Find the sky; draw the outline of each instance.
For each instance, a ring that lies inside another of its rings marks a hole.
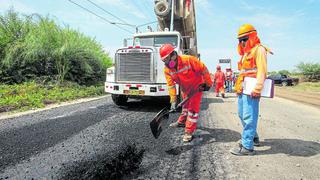
[[[194,0],[196,7],[198,49],[201,56],[201,60],[206,64],[210,71],[214,71],[219,59],[230,58],[232,61],[232,68],[236,70],[236,64],[240,57],[237,52],[237,31],[242,24],[252,24],[256,28],[262,44],[271,49],[275,55],[268,55],[268,71],[276,71],[285,69],[292,71],[296,69],[296,65],[302,62],[320,63],[320,0],[250,0]],[[68,26],[96,39],[112,57],[117,48],[122,47],[123,39],[131,37],[133,35],[107,22],[121,22],[119,20],[91,4],[86,0],[72,0],[94,12],[105,19],[105,21],[95,16],[66,0],[0,0],[0,14],[3,15],[8,9],[12,8],[16,11],[23,14],[29,14],[36,13],[49,16],[62,26]],[[130,24],[139,25],[157,20],[153,10],[154,0],[90,0],[109,12]],[[132,32],[135,30],[130,26],[120,26]]]

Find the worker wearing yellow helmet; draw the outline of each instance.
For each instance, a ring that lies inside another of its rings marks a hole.
[[[259,145],[259,139],[258,135],[256,131],[259,112],[259,102],[261,93],[263,86],[264,81],[267,75],[267,52],[272,53],[270,50],[261,44],[256,29],[252,25],[248,24],[244,24],[239,28],[238,35],[239,44],[238,45],[238,52],[241,57],[238,64],[239,75],[235,84],[235,90],[238,96],[238,114],[242,124],[243,128],[241,143],[234,148],[229,151],[235,155],[254,155],[254,145]],[[257,82],[255,87],[250,96],[242,93],[242,87],[243,81],[245,77],[252,77],[257,78]]]

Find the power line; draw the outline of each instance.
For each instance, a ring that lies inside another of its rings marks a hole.
[[[131,34],[132,34],[132,32],[118,25],[117,24],[117,23],[110,21],[103,17],[84,7],[77,3],[71,0],[67,0],[70,2],[85,10],[90,13],[109,23],[110,24],[114,25],[119,28]]]
[[[128,24],[128,23],[115,15],[106,10],[100,6],[90,0],[86,0],[95,6],[108,14],[117,19],[120,21],[122,21],[124,23]]]
[[[151,14],[150,18],[151,20],[151,17],[155,14],[151,13],[153,11],[151,11],[154,7],[149,4],[148,5],[145,1],[144,4],[142,1],[143,6],[147,9],[150,9],[150,11],[147,11],[150,16]]]
[[[152,21],[150,22],[138,25],[135,27],[139,27],[151,24],[157,23],[159,21]]]
[[[131,1],[135,4],[134,5],[138,8],[140,12],[143,12],[141,13],[145,15],[145,16],[150,18],[150,16],[142,9],[141,8],[136,2],[135,0]]]

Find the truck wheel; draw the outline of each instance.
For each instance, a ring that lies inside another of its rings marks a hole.
[[[284,81],[280,84],[283,86],[288,86],[288,82]]]
[[[159,2],[155,4],[154,10],[156,15],[162,17],[167,16],[169,14],[170,10],[168,2],[164,1],[159,1]]]
[[[128,98],[127,96],[123,95],[112,94],[111,96],[114,103],[119,106],[123,106],[127,104]]]
[[[294,86],[298,85],[298,82],[294,81],[293,83],[292,81],[292,86]]]

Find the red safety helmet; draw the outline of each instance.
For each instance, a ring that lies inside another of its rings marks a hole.
[[[170,44],[163,44],[160,48],[160,56],[162,60],[163,60],[173,52],[175,48]]]

